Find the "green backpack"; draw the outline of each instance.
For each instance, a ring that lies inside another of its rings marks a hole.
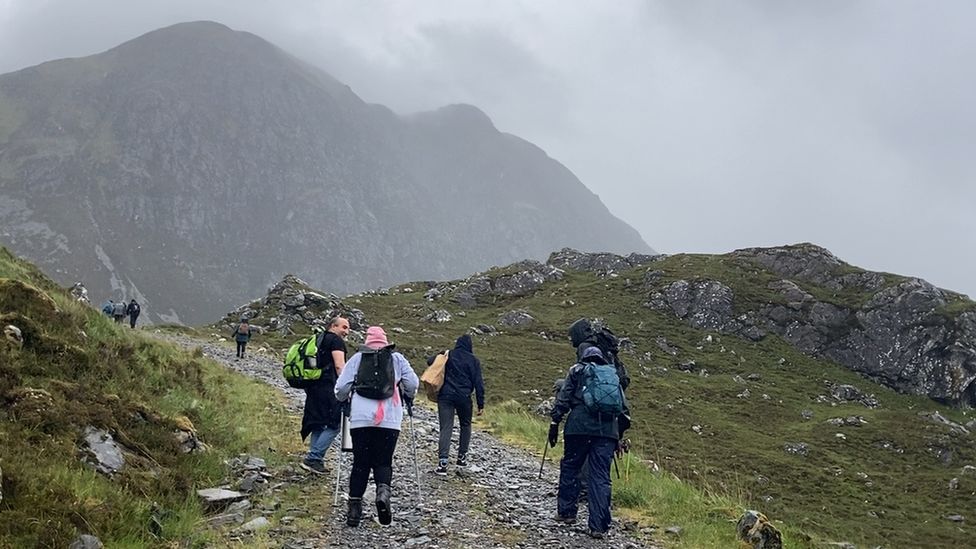
[[[318,381],[321,377],[322,371],[317,364],[317,336],[313,335],[294,343],[289,349],[286,355],[282,372],[285,379],[292,388],[306,388]]]

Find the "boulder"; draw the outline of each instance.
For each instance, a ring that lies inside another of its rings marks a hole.
[[[530,325],[535,322],[535,318],[526,311],[521,309],[507,312],[500,316],[498,322],[503,325],[514,327],[522,327]]]
[[[95,536],[87,534],[84,534],[73,540],[67,549],[100,549],[104,547],[103,543]]]
[[[739,539],[748,544],[754,549],[782,549],[782,535],[770,522],[764,514],[757,511],[747,510],[737,523],[736,529]]]
[[[115,441],[112,435],[108,431],[89,426],[84,429],[83,438],[89,454],[88,464],[94,467],[96,471],[107,475],[111,475],[120,471],[125,466],[125,460],[122,449]]]

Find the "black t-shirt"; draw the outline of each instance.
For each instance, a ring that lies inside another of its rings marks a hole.
[[[321,379],[327,379],[333,382],[337,379],[337,374],[335,368],[335,362],[331,351],[338,350],[345,356],[347,351],[346,346],[341,337],[331,332],[324,332],[317,344],[317,363],[324,371]]]

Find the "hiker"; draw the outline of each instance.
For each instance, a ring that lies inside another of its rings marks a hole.
[[[236,353],[237,359],[244,358],[246,346],[251,337],[251,327],[250,327],[248,318],[242,318],[232,335],[237,343]]]
[[[472,338],[466,334],[457,339],[455,347],[449,354],[445,369],[444,383],[438,394],[437,405],[440,430],[438,452],[438,465],[434,473],[446,477],[455,413],[458,419],[460,432],[458,448],[457,467],[466,467],[472,427],[472,410],[471,393],[475,392],[477,403],[477,415],[482,416],[484,408],[484,387],[480,362],[472,352]]]
[[[571,342],[577,353],[578,362],[587,348],[595,346],[600,349],[608,363],[615,365],[622,388],[625,392],[630,382],[630,378],[623,363],[617,355],[618,349],[618,340],[611,330],[605,326],[596,330],[587,318],[581,318],[572,323],[568,330]]]
[[[349,423],[353,447],[353,463],[349,483],[349,494],[346,525],[357,527],[362,519],[362,498],[366,490],[371,469],[376,487],[375,504],[380,525],[389,525],[392,521],[391,496],[392,474],[392,460],[400,430],[403,413],[403,397],[413,400],[419,385],[419,379],[404,356],[389,343],[384,330],[377,325],[367,328],[365,343],[347,362],[336,384],[335,393],[339,401],[351,400]]]
[[[118,302],[113,303],[112,315],[116,324],[121,324],[126,316],[126,305],[123,299]]]
[[[302,441],[309,437],[309,449],[301,464],[301,468],[316,474],[325,474],[324,460],[326,452],[340,432],[341,424],[341,407],[335,396],[335,384],[345,365],[345,358],[347,350],[344,340],[348,335],[350,328],[349,321],[345,318],[337,316],[330,323],[328,329],[317,336],[316,364],[322,371],[321,378],[304,388],[306,396],[301,429]]]
[[[564,456],[560,462],[560,473],[557,497],[557,522],[573,523],[576,519],[580,486],[577,475],[584,462],[588,462],[588,489],[587,502],[589,535],[595,538],[603,538],[611,524],[610,507],[611,493],[610,468],[615,452],[621,452],[622,433],[630,426],[629,412],[623,392],[614,370],[609,368],[610,376],[596,374],[598,366],[607,366],[608,362],[598,348],[592,346],[584,350],[580,362],[570,368],[553,408],[548,438],[550,446],[557,444],[559,423],[566,416],[564,431]],[[612,407],[620,412],[595,411],[594,407],[604,410],[603,406]],[[604,390],[609,382],[616,390]]]
[[[113,313],[114,308],[114,304],[112,300],[108,299],[107,301],[102,304],[101,310],[107,317],[111,318]]]
[[[141,308],[137,301],[133,297],[125,310],[129,317],[130,328],[134,329],[136,324],[137,319],[141,312]]]

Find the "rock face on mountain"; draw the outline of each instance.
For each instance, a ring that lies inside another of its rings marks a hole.
[[[541,258],[561,246],[617,252],[653,252],[635,231],[617,218],[567,169],[528,142],[497,130],[486,115],[472,106],[456,105],[406,117],[362,101],[346,86],[253,35],[202,21],[157,30],[93,57],[53,61],[0,77],[0,242],[36,262],[64,284],[82,280],[96,303],[107,297],[137,298],[150,318],[195,323],[211,319],[293,272],[327,291],[344,292],[418,279],[454,277],[524,258]],[[580,229],[584,213],[604,222]]]
[[[671,281],[651,290],[646,306],[671,313],[697,328],[742,336],[757,341],[774,332],[806,354],[832,360],[902,392],[924,395],[949,404],[976,406],[976,309],[953,312],[951,304],[969,302],[960,295],[940,289],[923,280],[860,270],[841,261],[824,248],[808,244],[794,246],[742,249],[727,255],[730,260],[745,260],[785,278],[768,283],[769,299],[763,303],[742,303],[725,281],[704,279]]]

